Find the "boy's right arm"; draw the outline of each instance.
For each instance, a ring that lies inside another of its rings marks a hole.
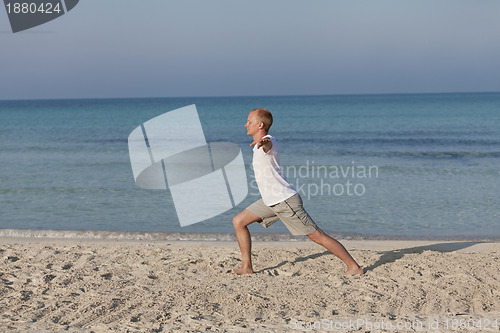
[[[267,153],[271,150],[272,146],[272,143],[271,138],[265,137],[264,136],[257,144],[257,149],[260,149],[258,148],[263,147],[265,153]]]

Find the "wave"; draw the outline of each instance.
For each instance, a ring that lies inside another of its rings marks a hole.
[[[57,193],[75,193],[82,194],[86,193],[91,194],[112,193],[123,192],[115,189],[93,188],[71,187],[73,188],[51,187],[17,187],[13,188],[0,188],[0,194],[18,194],[25,193],[34,194]]]
[[[48,230],[33,230],[11,229],[0,229],[0,237],[29,238],[42,239],[40,238],[59,239],[77,239],[100,240],[141,240],[152,241],[156,240],[179,241],[185,240],[222,241],[235,241],[236,239],[234,235],[227,233],[185,233],[143,232],[129,232],[107,231],[94,231]]]
[[[311,134],[304,136],[309,138],[308,143],[318,144],[332,146],[346,145],[351,146],[377,146],[381,145],[390,146],[420,147],[425,146],[429,146],[433,147],[440,146],[458,146],[462,147],[473,146],[484,146],[488,147],[495,146],[500,146],[500,141],[496,139],[476,139],[454,138],[435,138],[423,137],[419,138],[397,137],[363,137],[358,133],[356,137],[348,136],[342,138],[322,136],[317,136],[311,137]],[[281,141],[287,145],[303,144],[304,140],[301,138],[287,138]]]
[[[448,151],[426,152],[401,152],[393,151],[391,152],[370,152],[362,153],[367,156],[388,157],[420,158],[429,159],[457,159],[469,157],[478,158],[500,158],[500,152],[474,152],[462,151],[458,152]]]
[[[94,240],[156,241],[226,241],[237,242],[236,237],[234,233],[192,233],[170,232],[131,232],[109,231],[93,231],[89,230],[85,231],[57,230],[33,230],[11,229],[0,229],[0,237],[38,239],[71,239]],[[268,234],[254,234],[251,239],[258,241],[294,241],[305,240],[306,236],[293,236],[289,234],[283,234],[272,233]]]
[[[1,229],[0,230],[0,237],[8,238],[35,239],[47,239],[62,240],[66,239],[87,240],[138,241],[211,241],[238,242],[234,233],[192,233],[170,232],[131,232],[109,231],[99,231],[43,230]],[[339,240],[447,240],[467,240],[498,241],[500,238],[456,237],[441,237],[437,236],[421,237],[397,236],[371,235],[363,235],[355,233],[336,233],[325,231],[332,237]],[[252,233],[252,241],[270,242],[283,241],[308,241],[307,236],[295,236],[288,233]]]
[[[309,156],[320,155],[349,156],[376,157],[388,158],[395,157],[413,159],[413,158],[422,159],[449,159],[472,158],[500,158],[500,151],[484,152],[462,151],[422,151],[418,152],[404,151],[369,151],[349,150],[321,151],[312,151],[310,150],[307,152]],[[306,153],[298,150],[297,150],[296,154],[304,155]]]

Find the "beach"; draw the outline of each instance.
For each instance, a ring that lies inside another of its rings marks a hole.
[[[334,256],[312,242],[295,241],[281,242],[253,242],[254,275],[236,276],[230,271],[240,265],[240,254],[236,241],[172,241],[75,239],[12,237],[0,237],[0,330],[8,332],[45,332],[58,331],[81,332],[284,332],[294,331],[385,332],[445,332],[458,331],[497,332],[500,319],[500,244],[495,242],[467,241],[373,240],[345,240],[341,241],[367,272],[363,276],[343,277],[345,266]]]

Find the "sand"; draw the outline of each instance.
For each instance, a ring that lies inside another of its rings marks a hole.
[[[500,326],[500,244],[487,242],[393,241],[342,241],[359,263],[367,268],[364,276],[342,277],[345,267],[338,259],[313,242],[254,242],[254,275],[237,276],[229,272],[241,263],[236,242],[144,241],[113,241],[17,238],[3,237],[0,241],[0,332],[45,332],[58,331],[81,332],[284,332],[309,330],[347,332],[444,332],[455,331],[500,332],[495,323]]]

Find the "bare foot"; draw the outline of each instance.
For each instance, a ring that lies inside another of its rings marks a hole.
[[[365,273],[363,267],[360,267],[356,268],[352,268],[347,270],[343,275],[344,276],[360,275]]]
[[[238,275],[250,274],[252,274],[254,273],[252,268],[244,268],[240,267],[240,268],[231,270],[233,271],[231,272]]]

